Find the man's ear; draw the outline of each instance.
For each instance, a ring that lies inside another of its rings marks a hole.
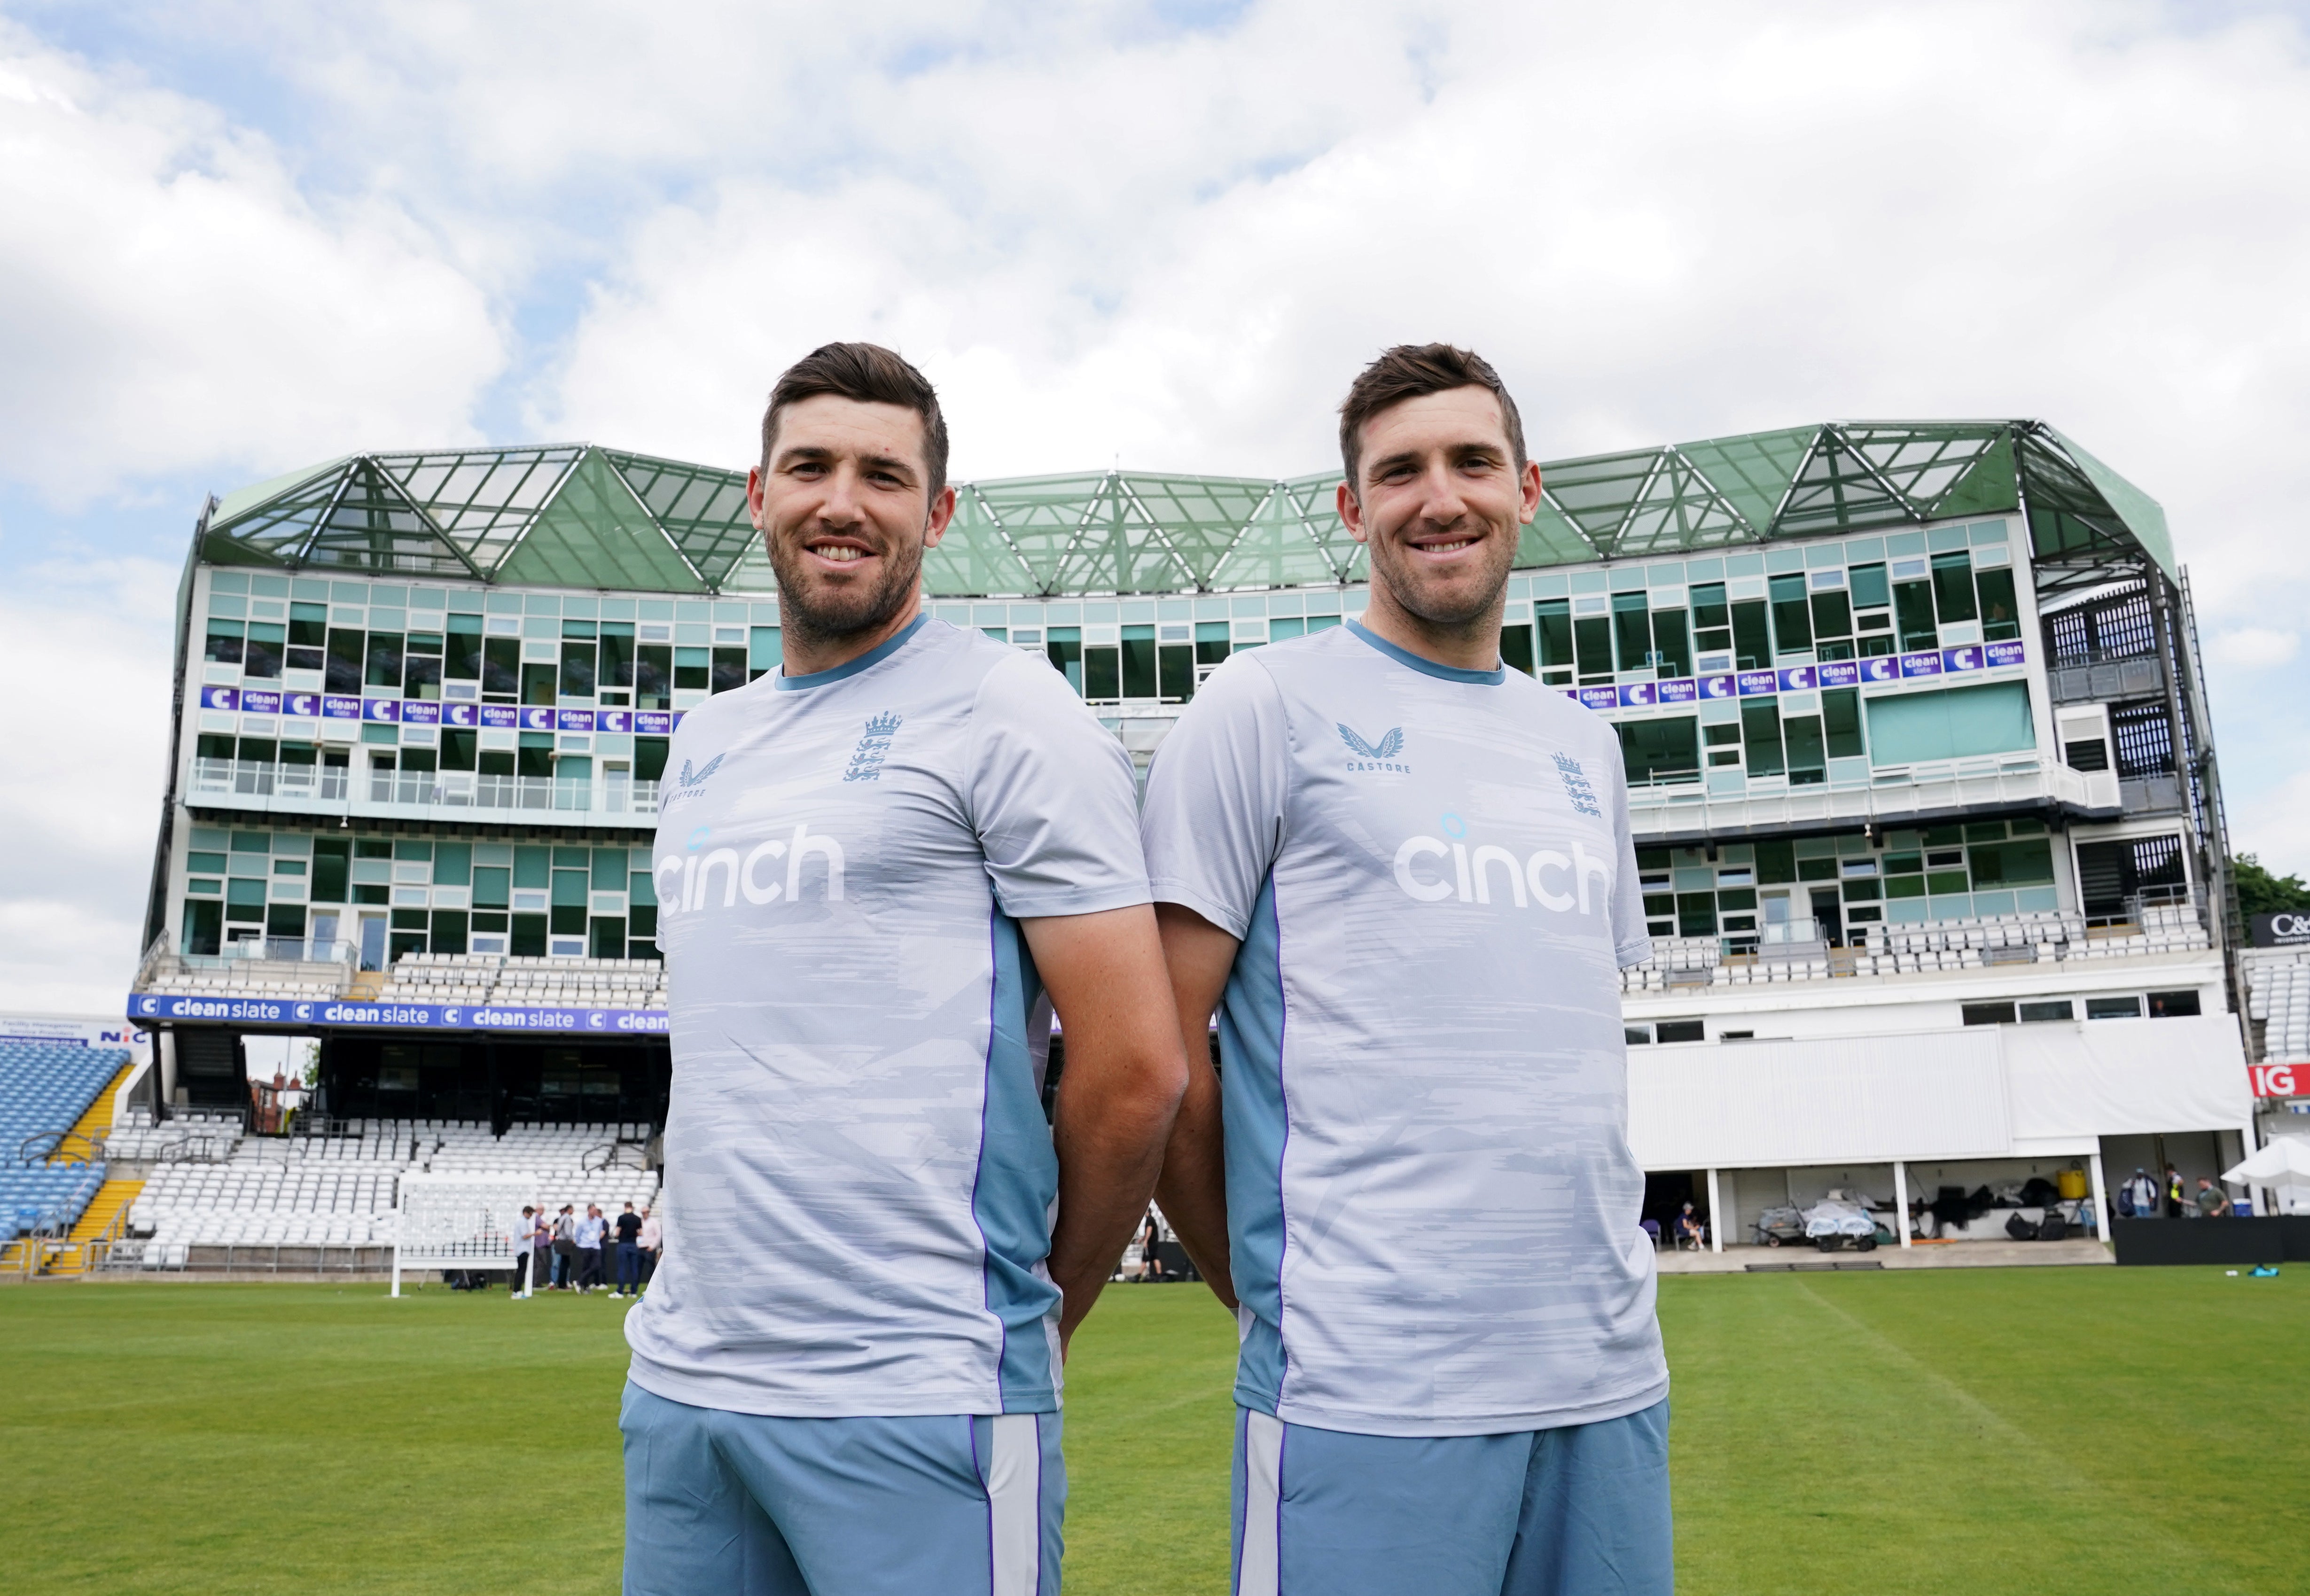
[[[1343,479],[1336,490],[1336,508],[1342,521],[1354,540],[1359,543],[1367,542],[1367,533],[1361,521],[1360,505],[1350,483]]]

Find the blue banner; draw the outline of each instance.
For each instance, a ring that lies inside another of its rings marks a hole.
[[[686,712],[571,709],[316,693],[206,685],[199,689],[198,705],[204,709],[305,718],[508,729],[671,735]],[[1991,646],[2018,650],[2019,645]]]
[[[440,723],[442,707],[439,702],[425,700],[404,700],[401,707],[401,719],[404,724],[437,724]]]
[[[320,714],[322,700],[320,695],[308,693],[291,693],[284,697],[284,711],[289,716],[308,718],[317,717]]]
[[[1861,680],[1860,663],[1848,661],[1824,664],[1815,668],[1818,685],[1824,689],[1856,687]]]
[[[517,723],[521,730],[534,732],[551,732],[555,730],[555,711],[551,708],[538,707],[525,707],[519,709]]]
[[[239,695],[237,690],[222,687],[204,686],[200,689],[200,705],[202,708],[230,711],[238,709]]]
[[[400,719],[401,700],[376,698],[364,698],[361,701],[361,716],[365,721],[376,723],[395,723]]]
[[[335,720],[359,720],[361,716],[361,698],[352,697],[329,695],[323,698],[323,718]]]
[[[480,724],[483,727],[496,729],[514,729],[519,724],[519,713],[515,707],[501,705],[483,705],[479,707]]]
[[[557,714],[557,729],[565,732],[591,733],[595,728],[595,712],[584,710],[559,710]]]
[[[1699,678],[1699,695],[1704,698],[1715,699],[1729,698],[1736,696],[1735,678],[1729,674],[1712,674]]]
[[[1578,701],[1589,709],[1601,710],[1617,708],[1620,703],[1619,690],[1612,687],[1585,687],[1578,690]]]
[[[1656,684],[1656,701],[1663,705],[1693,703],[1698,698],[1698,684],[1693,678],[1663,680]]]
[[[240,707],[244,713],[265,715],[278,715],[281,711],[282,695],[277,691],[248,689],[243,690],[240,697]]]
[[[1904,680],[1936,676],[1942,672],[1942,656],[1936,651],[1903,654],[1898,657],[1900,675]]]
[[[1736,673],[1737,693],[1741,697],[1772,695],[1779,690],[1779,677],[1776,672],[1768,670],[1742,672]]]
[[[125,1011],[132,1020],[181,1019],[243,1024],[403,1028],[601,1035],[664,1035],[671,1028],[665,1011],[456,1005],[329,1000],[226,998],[131,993]]]

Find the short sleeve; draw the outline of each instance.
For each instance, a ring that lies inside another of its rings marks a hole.
[[[1136,824],[1133,775],[1128,755],[1041,656],[1015,652],[987,672],[974,702],[964,794],[998,903],[1013,918],[1081,915],[1147,903],[1149,894]]]
[[[1290,780],[1289,729],[1281,694],[1267,670],[1249,656],[1237,656],[1205,682],[1161,745],[1151,768],[1141,820],[1151,890],[1157,901],[1181,904],[1241,941],[1278,850]]]
[[[1625,768],[1614,748],[1608,761],[1613,794],[1611,814],[1617,845],[1618,860],[1611,901],[1611,929],[1618,964],[1623,967],[1641,963],[1654,956],[1646,920],[1640,873],[1636,860]]]

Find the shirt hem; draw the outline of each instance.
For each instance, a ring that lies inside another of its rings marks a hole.
[[[1616,950],[1616,958],[1620,967],[1628,967],[1646,961],[1654,957],[1654,944],[1648,937],[1621,946]]]
[[[1174,904],[1189,908],[1240,942],[1247,938],[1249,919],[1186,887],[1171,880],[1151,880],[1151,891],[1154,902]]]
[[[771,1418],[890,1418],[1057,1412],[1064,1406],[1057,1393],[993,1400],[985,1390],[893,1393],[885,1389],[854,1395],[838,1392],[811,1399],[790,1393],[760,1391],[719,1378],[701,1379],[658,1366],[635,1352],[629,1365],[628,1380],[651,1394],[688,1406]]]
[[[1080,915],[1149,904],[1154,900],[1148,888],[1135,884],[1099,889],[1081,889],[1058,893],[1038,894],[1015,901],[1005,898],[1001,904],[1003,913],[1013,920]]]
[[[1238,1383],[1234,1394],[1238,1405],[1277,1417],[1286,1423],[1306,1427],[1352,1434],[1414,1438],[1512,1434],[1605,1422],[1648,1409],[1668,1397],[1670,1382],[1664,1373],[1636,1392],[1570,1406],[1481,1415],[1424,1416],[1344,1411],[1295,1401],[1281,1403],[1269,1394],[1249,1391]]]

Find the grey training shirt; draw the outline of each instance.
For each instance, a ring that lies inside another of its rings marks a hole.
[[[665,1141],[664,1254],[649,1292],[625,1320],[636,1384],[690,1405],[783,1416],[976,1414],[1050,1410],[1058,1404],[1057,1293],[1044,1268],[1056,1196],[1056,1160],[1039,1101],[1050,1016],[1016,921],[1095,912],[1148,902],[1127,756],[1042,656],[925,620],[869,655],[818,676],[765,676],[685,716],[670,753],[653,863],[670,988],[673,1078]]]
[[[1372,1435],[1494,1434],[1602,1420],[1648,1407],[1666,1393],[1651,1245],[1638,1227],[1644,1179],[1626,1141],[1626,1064],[1616,967],[1649,956],[1616,733],[1598,717],[1517,672],[1455,670],[1418,657],[1352,624],[1233,657],[1202,689],[1153,761],[1142,819],[1151,889],[1242,940],[1220,1011],[1227,1183],[1235,1284],[1241,1302],[1238,1401],[1294,1423]]]

